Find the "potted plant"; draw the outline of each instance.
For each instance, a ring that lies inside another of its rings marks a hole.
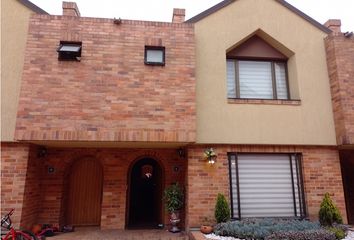
[[[183,197],[184,197],[182,189],[179,185],[178,183],[174,183],[166,188],[164,192],[164,198],[166,210],[170,213],[170,221],[173,227],[169,230],[174,233],[179,232],[180,232],[180,230],[177,226],[177,225],[180,221],[179,215],[179,211],[183,206]]]
[[[209,234],[213,232],[213,227],[211,223],[213,221],[209,219],[211,218],[206,217],[203,217],[202,224],[200,228],[200,231],[204,234]]]

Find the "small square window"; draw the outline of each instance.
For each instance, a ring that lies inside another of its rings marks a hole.
[[[60,45],[57,50],[58,54],[58,58],[59,60],[76,61],[80,61],[81,59],[81,55],[82,43],[80,42],[65,42],[61,41],[60,44]]]
[[[145,64],[148,65],[157,65],[164,66],[165,64],[165,47],[147,46],[145,46]]]

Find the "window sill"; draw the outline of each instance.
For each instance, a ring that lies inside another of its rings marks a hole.
[[[228,102],[230,104],[254,104],[273,105],[284,105],[297,106],[301,105],[301,100],[285,100],[267,99],[230,99],[229,97]]]

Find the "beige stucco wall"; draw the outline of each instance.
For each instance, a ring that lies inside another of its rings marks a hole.
[[[238,0],[196,23],[195,27],[197,60],[197,143],[228,143],[251,144],[293,144],[316,145],[336,145],[329,82],[327,70],[324,44],[323,40],[326,34],[274,0]],[[226,74],[226,50],[233,46],[258,29],[260,29],[288,49],[280,49],[290,57],[288,64],[292,99],[301,99],[301,105],[297,106],[281,105],[241,104],[227,104]]]
[[[24,54],[27,35],[29,17],[32,12],[30,9],[24,6],[16,0],[1,0],[1,141],[13,141],[18,103],[19,92],[24,58]]]

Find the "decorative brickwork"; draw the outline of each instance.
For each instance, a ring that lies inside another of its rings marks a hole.
[[[29,32],[17,118],[15,138],[21,140],[125,141],[184,142],[195,142],[196,137],[195,88],[195,54],[193,25],[184,23],[168,23],[124,20],[119,24],[114,24],[113,19],[81,18],[66,16],[47,16],[34,15],[30,20]],[[144,65],[144,47],[147,42],[160,42],[166,49],[166,63],[165,67]],[[57,49],[60,41],[82,41],[82,61],[58,61]]]
[[[184,185],[186,161],[178,157],[175,149],[159,149],[153,150],[133,149],[48,149],[48,154],[43,161],[43,169],[49,166],[54,167],[55,173],[44,173],[42,177],[42,186],[43,198],[39,215],[39,223],[65,223],[64,215],[68,193],[68,175],[70,171],[70,167],[74,161],[86,156],[93,157],[100,161],[103,166],[104,172],[103,194],[101,218],[101,228],[106,229],[125,229],[127,190],[129,168],[134,161],[146,157],[152,157],[158,161],[164,171],[165,180],[164,185],[165,186],[177,181]],[[168,216],[165,212],[165,224],[168,224]],[[179,166],[179,172],[174,171],[175,166]]]
[[[319,207],[325,192],[331,193],[344,218],[342,219],[346,219],[345,203],[343,191],[342,180],[338,152],[335,148],[317,147],[275,146],[243,146],[231,145],[215,146],[209,145],[207,146],[197,146],[189,148],[188,153],[189,157],[188,161],[187,176],[187,194],[186,225],[190,227],[199,227],[204,217],[208,217],[214,219],[214,210],[217,194],[222,193],[229,199],[230,194],[229,169],[227,155],[228,152],[271,153],[303,153],[303,163],[304,183],[306,203],[310,219],[317,219]],[[209,165],[203,158],[203,151],[208,147],[213,147],[218,156],[216,165]]]
[[[335,124],[338,145],[353,145],[354,143],[354,88],[354,37],[345,37],[343,33],[340,32],[340,21],[339,24],[339,31],[337,25],[333,27],[338,30],[328,36],[325,40],[327,55],[327,63],[331,86],[332,100]]]

